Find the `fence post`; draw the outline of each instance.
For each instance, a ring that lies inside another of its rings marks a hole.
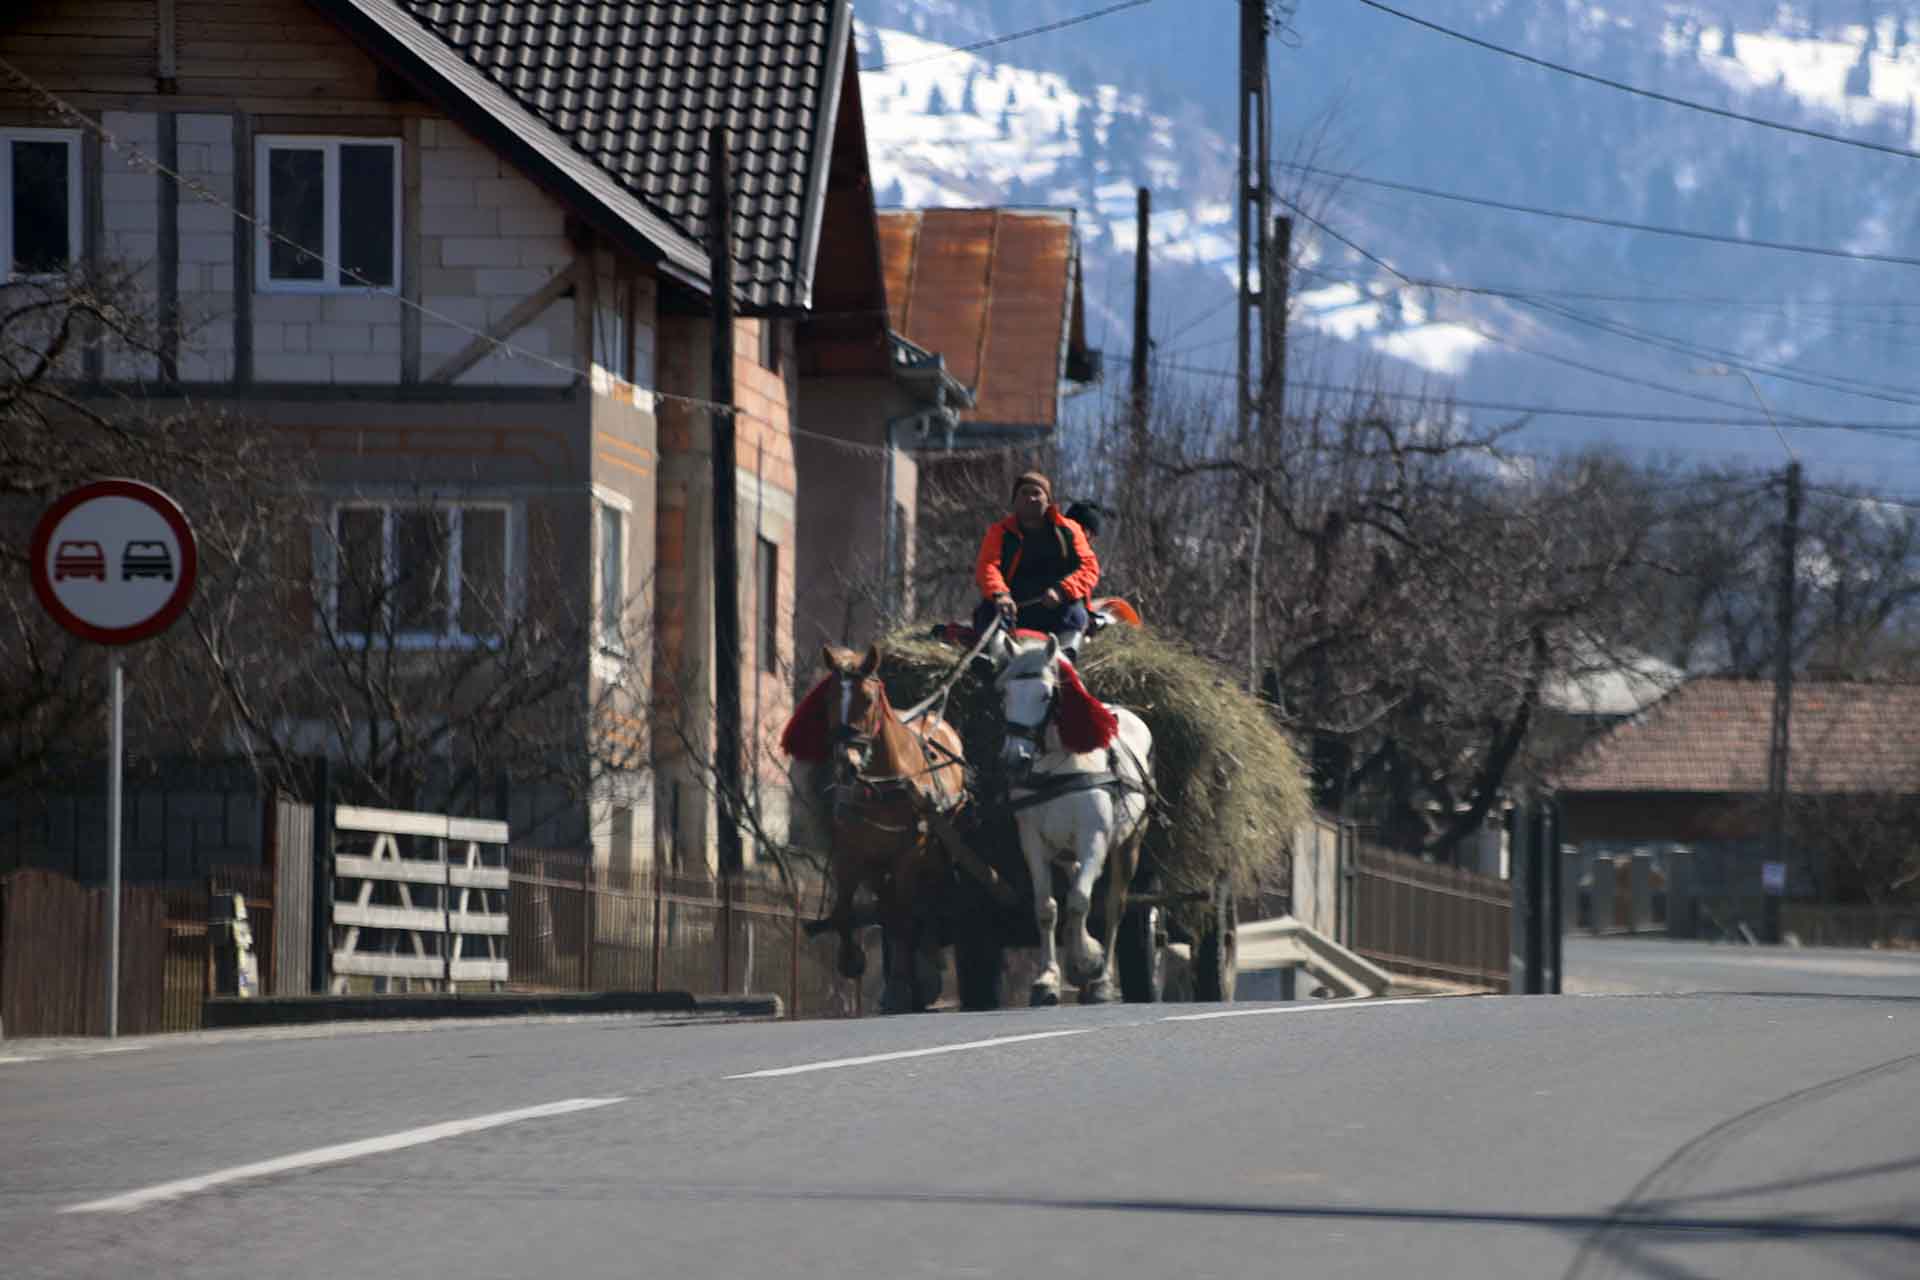
[[[730,873],[723,872],[720,881],[720,908],[719,917],[722,942],[721,953],[721,994],[731,992],[733,934],[732,929],[732,896],[733,880]]]
[[[312,886],[310,964],[310,992],[324,994],[330,987],[331,946],[331,914],[333,893],[334,811],[330,761],[322,756],[318,764],[312,857]]]
[[[801,923],[796,889],[795,903],[790,910],[790,971],[788,1013],[789,1019],[797,1019],[801,949],[800,945]]]
[[[595,868],[590,860],[583,868],[582,883],[582,946],[580,974],[580,989],[584,992],[593,990],[593,959],[595,926],[594,891]]]
[[[662,979],[664,911],[664,881],[656,868],[656,874],[649,880],[652,896],[651,983],[651,990],[657,994],[662,988]]]

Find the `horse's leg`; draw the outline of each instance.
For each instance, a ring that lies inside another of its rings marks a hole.
[[[1117,819],[1134,829],[1118,841],[1110,841],[1107,850],[1108,884],[1101,943],[1103,958],[1099,973],[1082,988],[1082,1003],[1105,1003],[1115,998],[1114,961],[1117,936],[1126,907],[1126,894],[1137,867],[1141,836],[1138,823],[1130,821],[1132,815],[1124,812],[1115,815]]]
[[[851,980],[857,980],[864,974],[866,963],[864,948],[857,944],[854,936],[853,903],[860,879],[850,860],[842,860],[841,864],[835,867],[834,878],[836,893],[835,907],[830,918],[836,926],[840,939],[837,957],[837,967],[842,976]]]
[[[914,912],[916,900],[916,863],[913,846],[909,845],[891,857],[881,903],[881,914],[887,941],[882,1007],[884,1014],[912,1013],[919,1011],[914,972],[918,940]]]
[[[1035,899],[1035,919],[1039,935],[1038,970],[1031,989],[1029,1003],[1034,1006],[1058,1005],[1061,976],[1055,950],[1055,929],[1058,919],[1058,909],[1052,894],[1051,868],[1047,850],[1042,839],[1038,808],[1029,808],[1019,815],[1017,822],[1022,849],[1028,865]]]
[[[1077,985],[1086,985],[1104,972],[1107,961],[1107,951],[1086,929],[1093,891],[1106,864],[1109,850],[1109,830],[1099,819],[1101,815],[1090,806],[1078,833],[1078,865],[1069,890],[1067,905],[1068,978]]]

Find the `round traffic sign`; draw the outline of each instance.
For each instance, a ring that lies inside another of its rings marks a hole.
[[[84,485],[53,502],[35,526],[30,549],[31,583],[44,608],[66,629],[88,640],[106,644],[127,644],[150,638],[169,627],[188,607],[197,573],[197,546],[191,529],[179,506],[161,490],[136,480],[106,479]]]

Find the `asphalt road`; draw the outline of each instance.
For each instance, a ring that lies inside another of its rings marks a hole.
[[[668,1027],[629,1021],[508,1024],[392,1034],[170,1042],[112,1055],[0,1063],[0,1274],[9,1277],[883,1277],[1570,1276],[1912,1276],[1920,1245],[1920,1001],[1880,998],[1713,997],[1473,998],[1230,1007],[1235,1016],[1185,1020],[1205,1006],[1075,1008],[827,1023]]]
[[[1571,934],[1564,940],[1565,991],[1595,993],[1656,993],[1749,992],[1920,997],[1920,952],[1777,947],[1618,937],[1595,938]]]

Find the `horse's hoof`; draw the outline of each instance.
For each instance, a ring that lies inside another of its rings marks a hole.
[[[1109,1003],[1114,1001],[1115,995],[1112,982],[1103,977],[1083,987],[1080,997],[1080,1004],[1089,1005]]]
[[[865,972],[867,960],[865,949],[850,940],[846,940],[841,943],[837,957],[837,967],[842,976],[851,980],[861,978]]]
[[[1098,979],[1106,969],[1106,958],[1103,950],[1096,945],[1083,957],[1070,957],[1067,964],[1067,978],[1073,985],[1081,986]]]
[[[1035,985],[1030,992],[1029,1003],[1031,1007],[1053,1007],[1060,1005],[1060,996],[1057,988]]]

